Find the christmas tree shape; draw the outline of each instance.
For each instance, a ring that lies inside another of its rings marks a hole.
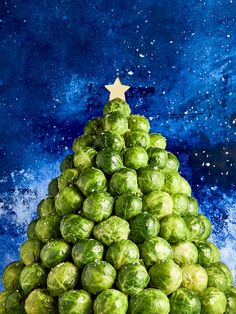
[[[140,115],[132,114],[129,106],[125,100],[125,92],[129,87],[121,84],[118,78],[114,85],[105,86],[111,92],[110,101],[104,106],[104,116],[90,120],[84,128],[84,134],[76,138],[73,144],[74,154],[66,157],[61,164],[61,175],[50,182],[48,188],[48,196],[38,204],[38,219],[31,222],[28,228],[28,239],[20,246],[20,261],[14,262],[5,268],[2,278],[5,291],[0,293],[0,313],[55,314],[126,314],[195,314],[206,313],[213,314],[236,314],[236,290],[233,286],[233,276],[228,267],[220,261],[220,252],[214,244],[207,240],[211,232],[211,225],[208,219],[198,212],[198,204],[195,198],[191,196],[191,187],[178,171],[179,163],[175,155],[166,150],[166,139],[160,134],[155,133],[149,134],[150,127],[148,119]]]

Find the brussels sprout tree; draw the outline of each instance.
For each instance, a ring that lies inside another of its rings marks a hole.
[[[211,232],[211,224],[207,218],[199,213],[197,200],[193,197],[190,185],[179,173],[179,162],[176,156],[166,149],[166,140],[160,133],[150,133],[150,121],[141,115],[133,114],[123,95],[128,88],[117,79],[114,84],[105,87],[111,92],[109,101],[105,104],[103,117],[96,117],[89,121],[84,128],[84,133],[75,139],[72,146],[73,153],[64,158],[60,167],[61,174],[49,182],[47,197],[40,202],[37,208],[38,217],[30,223],[27,233],[28,238],[19,248],[20,260],[8,265],[3,272],[2,280],[5,291],[0,292],[0,314],[58,314],[209,314],[236,314],[236,290],[233,286],[233,276],[228,267],[221,262],[219,249],[208,239]]]

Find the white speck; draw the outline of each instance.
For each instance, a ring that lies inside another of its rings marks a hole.
[[[171,44],[174,42],[172,40],[168,42]]]
[[[134,74],[133,71],[129,71],[128,73],[129,75],[133,75]]]
[[[209,167],[210,165],[210,163],[206,163],[206,166]]]
[[[229,34],[227,34],[227,37],[230,38],[232,36]]]
[[[142,59],[143,58],[146,56],[140,53],[139,55]]]

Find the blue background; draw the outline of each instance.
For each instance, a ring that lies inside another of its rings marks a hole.
[[[198,199],[201,212],[207,215],[213,226],[212,240],[220,247],[223,261],[229,264],[236,277],[236,222],[235,167],[236,151],[235,138],[236,130],[235,85],[235,22],[236,10],[234,0],[178,1],[157,0],[123,1],[49,1],[7,1],[1,1],[0,9],[0,162],[0,273],[8,263],[18,258],[18,248],[26,237],[26,227],[36,214],[36,206],[47,193],[47,185],[50,179],[59,175],[59,164],[63,157],[71,152],[71,146],[74,138],[81,133],[87,120],[94,116],[100,116],[109,94],[102,86],[113,82],[117,74],[124,83],[133,87],[127,92],[127,99],[134,113],[144,114],[150,118],[151,132],[160,132],[168,139],[168,149],[178,155],[183,176],[190,182],[194,196]]]

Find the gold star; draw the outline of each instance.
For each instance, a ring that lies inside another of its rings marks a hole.
[[[110,93],[109,100],[112,100],[116,98],[119,98],[125,101],[125,93],[130,87],[131,86],[123,85],[122,85],[119,78],[117,77],[115,81],[112,85],[105,85],[105,87]]]

